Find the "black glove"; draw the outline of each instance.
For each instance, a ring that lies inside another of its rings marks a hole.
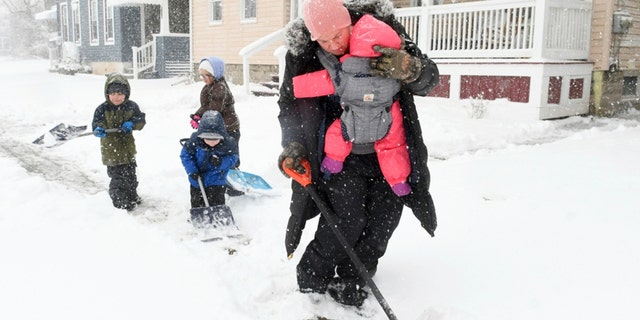
[[[434,238],[434,233],[437,226],[437,221],[434,203],[432,198],[429,192],[426,193],[426,197],[424,194],[417,194],[414,190],[410,194],[400,197],[404,205],[410,208],[416,217],[420,222],[422,227]]]
[[[189,173],[189,177],[197,181],[200,176],[201,175],[197,172],[195,172],[190,174]]]
[[[380,57],[370,60],[371,72],[373,75],[380,76],[387,78],[392,78],[400,80],[406,83],[410,83],[418,79],[421,73],[422,64],[420,59],[411,55],[404,50],[400,50],[386,47],[374,46],[374,50],[382,54]]]
[[[222,159],[216,155],[212,155],[210,159],[210,163],[215,167],[217,167],[221,165],[222,161]]]
[[[282,167],[282,163],[285,162],[285,166],[290,169],[293,169],[300,173],[304,173],[305,169],[301,164],[302,159],[305,159],[307,155],[307,151],[303,145],[297,142],[290,142],[283,150],[278,159],[278,167],[281,172],[285,177],[290,178],[284,171]]]

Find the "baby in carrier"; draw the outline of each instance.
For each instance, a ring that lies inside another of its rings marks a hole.
[[[325,156],[321,165],[321,171],[332,174],[341,172],[346,158],[350,153],[359,154],[376,152],[382,173],[396,195],[403,196],[411,193],[411,188],[407,181],[411,168],[400,104],[395,95],[400,91],[400,82],[396,79],[373,76],[370,71],[370,58],[381,56],[373,49],[375,45],[400,49],[402,41],[395,31],[388,25],[370,15],[364,15],[353,27],[351,36],[349,53],[339,59],[319,48],[317,54],[326,70],[300,75],[293,78],[294,97],[299,98],[307,98],[335,94],[339,96],[343,111],[340,117],[331,124],[326,132],[324,148]]]

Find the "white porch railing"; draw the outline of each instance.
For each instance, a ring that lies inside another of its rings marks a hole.
[[[140,47],[132,47],[133,57],[133,75],[134,79],[138,79],[140,73],[147,70],[151,69],[155,67],[156,57],[156,46],[155,35],[153,41],[150,42]]]
[[[281,41],[283,38],[282,29],[273,32],[257,40],[246,46],[239,51],[239,55],[242,57],[243,65],[243,84],[245,88],[246,93],[250,93],[250,75],[249,58],[259,51],[272,44],[276,41]],[[279,58],[279,62],[280,68],[281,73],[284,71],[284,54],[282,54],[282,58]],[[282,74],[278,77],[282,80]]]
[[[488,0],[475,2],[396,9],[396,16],[405,27],[408,33],[418,46],[432,58],[523,58],[532,59],[583,60],[588,58],[592,5],[589,0]]]

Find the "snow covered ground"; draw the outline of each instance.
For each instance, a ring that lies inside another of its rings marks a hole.
[[[297,291],[294,268],[315,228],[315,221],[308,223],[301,245],[291,261],[286,259],[283,241],[288,214],[289,180],[282,177],[274,164],[281,150],[277,98],[250,96],[239,86],[232,86],[242,127],[241,151],[242,169],[262,175],[277,191],[272,197],[238,197],[228,202],[241,229],[253,240],[230,256],[222,243],[201,243],[193,238],[189,222],[188,182],[179,159],[179,139],[191,134],[188,115],[196,109],[201,83],[171,86],[175,80],[132,80],[132,98],[147,115],[147,127],[135,133],[138,149],[139,192],[147,204],[134,215],[112,208],[107,191],[108,177],[100,159],[98,139],[90,135],[50,149],[30,142],[60,122],[74,125],[90,124],[94,109],[103,99],[104,76],[80,74],[73,76],[48,73],[48,61],[16,61],[0,57],[0,315],[0,319],[136,319],[308,319],[318,315],[334,319],[387,319],[385,314],[371,294],[361,311],[339,306],[327,298],[316,305]],[[489,102],[486,117],[477,120],[469,117],[469,104],[431,103],[417,99],[424,135],[431,153],[432,190],[440,223],[435,238],[430,238],[407,210],[373,279],[399,319],[442,320],[565,320],[638,319],[640,295],[640,172],[640,114],[634,111],[613,119],[576,117],[553,121],[535,121],[535,110],[524,110]]]

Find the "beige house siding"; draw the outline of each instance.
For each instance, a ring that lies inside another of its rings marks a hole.
[[[640,91],[637,86],[640,75],[640,0],[628,0],[620,2],[608,0],[593,0],[593,12],[590,60],[594,62],[593,82],[591,96],[590,113],[599,116],[607,116],[622,112],[627,108],[640,108]],[[613,34],[613,16],[617,9],[623,10],[630,14],[634,23],[626,34]],[[625,81],[629,82],[625,88]]]
[[[589,60],[594,62],[594,71],[601,70],[607,70],[609,67],[609,58],[612,35],[612,16],[614,11],[612,2],[608,0],[594,0],[593,4],[592,21],[591,37],[590,56]]]
[[[235,83],[241,83],[242,79],[241,75],[242,59],[238,53],[241,49],[254,41],[283,27],[289,20],[288,1],[279,0],[257,1],[256,18],[245,22],[241,18],[241,0],[222,0],[222,23],[209,23],[208,10],[208,0],[193,0],[193,30],[192,34],[193,52],[193,62],[198,63],[202,58],[213,55],[221,57],[227,65],[227,76]],[[278,61],[272,52],[283,43],[275,43],[251,57],[251,65],[277,65]]]
[[[628,0],[621,2],[620,8],[630,13],[633,19],[633,24],[628,33],[622,36],[620,40],[619,65],[621,70],[633,70],[637,71],[640,66],[640,0]]]
[[[626,0],[623,5],[617,8],[612,0],[593,0],[593,8],[590,55],[590,61],[594,61],[594,71],[601,71],[608,70],[610,66],[610,57],[618,60],[618,68],[621,70],[638,69],[640,65],[640,0]],[[621,35],[612,34],[613,13],[619,8],[631,14],[634,23],[627,34]]]
[[[260,38],[284,27],[289,23],[291,0],[279,0],[257,1],[257,16],[255,20],[249,21],[240,21],[241,0],[222,0],[222,23],[209,24],[208,9],[209,0],[192,0],[192,55],[193,63],[197,64],[202,58],[213,55],[221,57],[227,65],[227,79],[236,84],[242,84],[242,59],[238,54],[241,49]],[[273,54],[276,49],[284,43],[278,42],[260,51],[250,58],[250,77],[252,82],[269,81],[273,74],[277,74],[278,64],[277,58]],[[414,0],[392,0],[396,7],[409,6]]]

